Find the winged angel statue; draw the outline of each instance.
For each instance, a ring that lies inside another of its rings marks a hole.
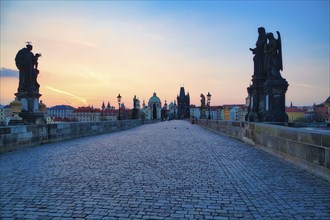
[[[279,31],[277,31],[278,39],[274,39],[273,33],[269,32],[267,35],[268,41],[264,48],[265,58],[265,64],[266,70],[268,77],[275,79],[283,79],[280,73],[280,70],[283,71],[282,53],[281,42],[281,37]]]

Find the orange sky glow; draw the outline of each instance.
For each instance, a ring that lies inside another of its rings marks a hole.
[[[32,1],[28,4],[23,1],[1,1],[1,69],[17,70],[14,60],[17,52],[24,47],[26,41],[32,41],[34,53],[41,52],[42,56],[39,60],[39,79],[41,99],[49,107],[60,104],[79,106],[92,106],[100,108],[103,101],[117,107],[117,96],[120,92],[124,104],[131,109],[134,95],[147,102],[155,91],[163,103],[175,100],[181,85],[190,93],[191,104],[200,105],[200,93],[212,93],[211,105],[236,104],[244,104],[253,71],[253,57],[248,47],[254,47],[257,38],[257,27],[264,26],[268,32],[280,30],[282,37],[284,70],[281,75],[288,80],[289,86],[286,98],[287,106],[291,101],[297,105],[310,105],[323,102],[330,94],[329,59],[329,18],[329,10],[323,10],[324,6],[329,8],[329,2],[321,1],[319,6],[316,2],[314,8],[306,5],[306,9],[312,10],[311,22],[303,24],[300,20],[300,27],[295,26],[299,19],[304,17],[303,11],[297,13],[298,18],[290,20],[282,18],[276,20],[276,16],[291,16],[290,8],[280,13],[268,13],[242,18],[237,17],[241,9],[235,4],[231,5],[227,2],[202,3],[198,2],[188,4],[173,2],[123,2],[96,1],[94,5],[87,1],[78,2]],[[15,97],[18,85],[18,76],[7,76],[2,71],[0,80],[0,104],[9,104]],[[268,4],[261,4],[260,9],[267,8]],[[26,18],[25,11],[30,11],[30,17]],[[232,15],[224,10],[232,10]]]

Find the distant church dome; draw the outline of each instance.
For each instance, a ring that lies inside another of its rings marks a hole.
[[[161,102],[159,98],[156,94],[155,92],[154,92],[152,97],[149,99],[149,103],[160,103]]]
[[[154,103],[158,109],[159,108],[161,107],[161,102],[159,98],[154,91],[152,98],[151,96],[148,103],[148,106],[152,108],[153,106]]]

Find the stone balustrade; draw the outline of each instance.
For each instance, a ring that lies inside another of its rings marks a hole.
[[[139,126],[143,124],[148,121],[134,120],[122,120],[120,121],[89,122],[80,122],[60,123],[56,124],[36,125],[28,125],[12,126],[0,127],[0,153],[16,150],[21,148],[34,146],[47,143],[61,141],[90,135],[94,135],[112,132],[131,128]]]

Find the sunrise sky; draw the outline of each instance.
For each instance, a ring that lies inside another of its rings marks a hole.
[[[26,41],[32,41],[34,53],[41,52],[42,56],[39,60],[39,79],[41,99],[49,107],[59,104],[67,104],[75,107],[92,105],[100,108],[103,101],[109,102],[117,107],[117,96],[119,92],[126,107],[132,107],[132,100],[135,94],[141,101],[147,101],[155,91],[163,103],[173,101],[178,93],[182,84],[190,95],[192,104],[200,105],[200,93],[212,93],[211,105],[236,104],[244,103],[253,72],[253,56],[249,48],[254,47],[258,36],[257,28],[262,26],[269,32],[280,31],[282,38],[283,62],[284,68],[282,75],[289,83],[286,99],[287,106],[292,101],[294,105],[309,105],[322,103],[330,94],[330,90],[329,1],[104,1],[1,1],[1,46],[1,63],[0,105],[8,104],[14,99],[18,84],[18,72],[14,61],[17,51],[24,47]]]

